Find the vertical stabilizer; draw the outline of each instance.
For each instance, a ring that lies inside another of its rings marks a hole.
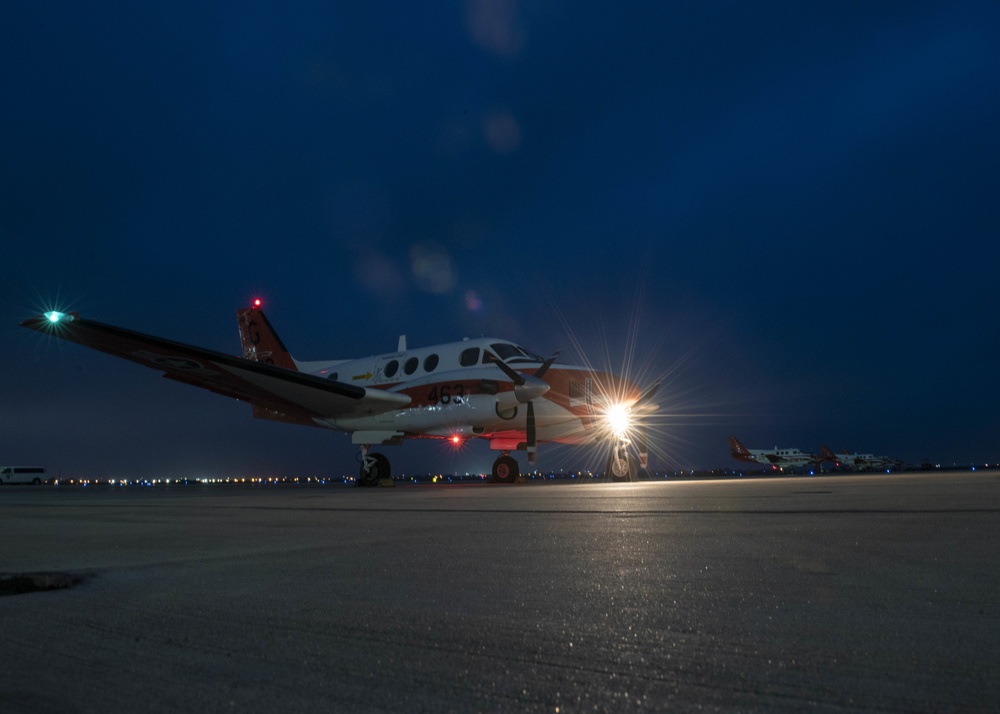
[[[755,461],[751,452],[734,436],[729,436],[728,441],[731,450],[731,454],[735,459],[743,461]]]
[[[238,323],[244,358],[249,360],[297,371],[295,362],[274,330],[260,307],[259,301],[255,301],[255,306],[237,311]]]

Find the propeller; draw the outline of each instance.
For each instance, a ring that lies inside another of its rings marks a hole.
[[[648,444],[646,420],[641,418],[637,420],[636,431],[636,438],[639,457],[639,468],[644,469],[648,469]],[[656,411],[657,405],[649,403],[659,389],[661,383],[659,379],[640,395],[639,399],[632,408],[638,412],[645,413],[650,413]]]
[[[647,390],[641,394],[639,399],[636,404],[636,406],[643,405],[644,402],[647,402],[653,398],[657,392],[661,384],[661,380],[656,380]]]
[[[536,372],[534,376],[540,380],[551,366],[559,355],[561,351],[557,350],[546,360],[545,360],[540,368]]]
[[[518,402],[526,404],[526,448],[528,456],[528,464],[535,465],[537,456],[537,431],[534,407],[533,401],[549,390],[550,385],[541,379],[554,362],[560,352],[556,351],[553,355],[543,362],[540,368],[532,375],[525,375],[516,371],[509,365],[487,350],[485,352],[487,360],[497,365],[511,380],[515,384],[514,393]]]
[[[529,465],[535,465],[537,456],[536,426],[533,401],[528,401],[526,407],[526,447]]]

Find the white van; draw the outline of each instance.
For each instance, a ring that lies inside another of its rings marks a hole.
[[[47,477],[44,467],[8,467],[0,467],[0,484],[39,484],[45,481]]]

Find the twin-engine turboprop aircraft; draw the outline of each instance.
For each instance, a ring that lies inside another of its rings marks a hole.
[[[734,436],[729,436],[729,443],[732,457],[737,460],[768,465],[775,469],[795,471],[796,468],[817,467],[823,462],[830,462],[833,466],[861,471],[867,471],[884,468],[889,469],[901,467],[901,462],[888,457],[869,454],[849,453],[845,450],[840,453],[835,453],[824,444],[819,455],[803,452],[796,448],[787,449],[759,450],[748,449]]]
[[[491,468],[494,481],[508,483],[518,479],[519,465],[509,452],[524,449],[533,465],[538,443],[588,444],[603,439],[609,444],[608,472],[613,480],[631,480],[648,459],[647,440],[636,419],[656,408],[650,402],[659,384],[643,393],[626,379],[587,367],[555,364],[555,354],[547,360],[507,340],[482,338],[410,350],[403,335],[395,352],[351,360],[298,361],[291,356],[271,326],[256,299],[253,306],[236,312],[244,357],[236,357],[81,318],[78,314],[52,311],[20,323],[24,326],[162,371],[165,377],[250,403],[255,417],[349,432],[362,453],[359,484],[374,485],[391,476],[389,460],[382,454],[370,451],[372,446],[398,444],[407,438],[484,439],[500,454]],[[633,437],[638,443],[638,462],[629,443]]]
[[[824,444],[821,448],[824,458],[838,466],[845,467],[859,471],[867,471],[898,468],[902,466],[901,461],[885,456],[879,456],[869,453],[864,454],[858,453],[851,453],[844,449],[840,452],[835,453]]]
[[[728,440],[732,457],[739,461],[763,464],[771,467],[776,470],[788,470],[793,471],[797,468],[815,466],[826,458],[803,452],[797,448],[780,448],[756,450],[747,448],[734,436],[730,436]]]

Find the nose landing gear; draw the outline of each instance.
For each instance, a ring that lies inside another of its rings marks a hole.
[[[613,447],[607,463],[607,471],[612,481],[620,482],[636,480],[638,469],[638,462],[635,456],[629,453],[628,445],[629,443],[627,439],[620,439]]]

